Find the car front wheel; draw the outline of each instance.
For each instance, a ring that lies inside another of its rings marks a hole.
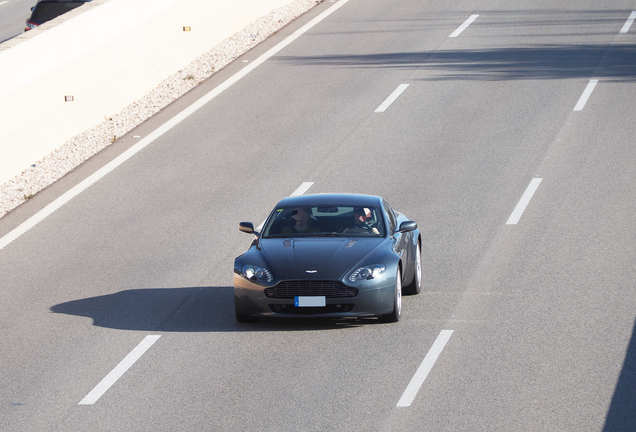
[[[402,292],[401,273],[399,268],[398,268],[396,276],[393,311],[390,314],[384,315],[380,318],[385,322],[390,323],[399,321],[401,317],[402,301]]]
[[[422,280],[422,274],[421,251],[421,246],[419,240],[416,246],[416,255],[414,273],[413,280],[411,284],[404,287],[404,294],[411,295],[419,294],[421,290]]]

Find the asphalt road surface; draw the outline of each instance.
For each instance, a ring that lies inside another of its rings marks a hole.
[[[0,221],[0,429],[4,431],[132,431],[214,430],[245,431],[636,431],[636,223],[636,145],[636,26],[629,25],[635,1],[493,1],[340,0],[321,4]],[[418,223],[423,237],[423,293],[404,298],[402,321],[383,325],[375,320],[277,320],[238,325],[233,318],[232,263],[252,239],[237,229],[238,221],[262,222],[275,203],[302,187],[303,193],[342,192],[378,194]]]
[[[30,10],[35,4],[37,0],[0,0],[0,43],[4,42],[22,33],[24,29],[26,20],[30,16],[31,12]]]

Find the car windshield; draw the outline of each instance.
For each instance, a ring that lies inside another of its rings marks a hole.
[[[292,237],[318,237],[323,236],[366,237],[385,237],[385,229],[381,211],[376,207],[322,205],[320,206],[294,207],[280,207],[275,210],[268,220],[263,231],[263,238]]]
[[[84,2],[70,1],[68,2],[41,2],[37,4],[31,17],[30,21],[37,24],[42,24],[55,18],[67,12],[84,4]]]

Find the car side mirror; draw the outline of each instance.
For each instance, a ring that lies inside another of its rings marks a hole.
[[[412,231],[417,229],[417,223],[414,221],[406,221],[401,223],[399,228],[399,232],[405,232]]]
[[[246,233],[251,234],[255,234],[254,227],[253,223],[249,222],[240,222],[239,225],[239,230]]]

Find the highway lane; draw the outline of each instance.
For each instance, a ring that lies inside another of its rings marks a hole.
[[[572,110],[591,77],[612,52],[590,50],[568,76],[554,57],[531,68],[515,66],[509,51],[492,49],[501,34],[531,32],[560,33],[572,26],[567,14],[552,13],[558,24],[541,27],[528,12],[506,14],[509,25],[498,29],[497,19],[460,4],[451,12],[408,2],[396,5],[351,1],[327,20],[3,250],[0,275],[2,295],[3,362],[9,365],[2,377],[2,415],[13,429],[166,430],[184,428],[291,430],[454,430],[601,429],[614,392],[633,326],[633,227],[629,224],[633,152],[630,147],[633,67],[611,84],[599,83],[581,113]],[[425,234],[426,292],[406,299],[404,320],[393,326],[368,322],[262,322],[241,327],[233,322],[230,285],[231,259],[245,248],[249,238],[235,229],[237,220],[261,221],[276,200],[293,192],[304,181],[314,182],[309,192],[344,191],[380,193],[419,222]],[[162,336],[94,406],[78,406],[79,401],[148,334]],[[395,408],[400,396],[441,330],[455,331],[411,408]],[[582,35],[583,43],[611,44],[622,24],[611,12],[591,35]],[[533,177],[544,179],[517,226],[504,224]],[[0,223],[5,230],[59,190],[57,185]],[[382,114],[372,112],[403,82],[410,85]],[[456,55],[454,62],[432,67],[420,59],[436,59],[432,52]],[[477,11],[481,16],[454,41],[447,36]],[[488,62],[500,50],[509,67],[504,76]],[[489,48],[477,63],[470,58],[471,52]],[[182,100],[151,123],[184,105]],[[145,135],[151,127],[146,124],[133,134]],[[243,58],[251,62],[266,46]],[[240,59],[225,74],[245,66]],[[418,54],[385,57],[384,52]],[[586,245],[592,232],[597,248]],[[422,26],[423,18],[440,24]],[[323,3],[311,16],[331,6]],[[90,162],[78,171],[95,169]],[[474,70],[460,67],[467,60]]]
[[[503,230],[488,257],[479,268],[454,315],[467,331],[455,330],[465,338],[462,343],[473,346],[442,365],[453,373],[455,397],[440,402],[434,395],[447,390],[446,382],[429,382],[430,397],[419,399],[418,421],[428,421],[432,412],[447,411],[447,418],[431,425],[431,430],[448,429],[524,430],[542,428],[553,430],[600,430],[614,389],[604,384],[616,382],[629,342],[633,343],[634,306],[633,285],[629,280],[635,251],[628,243],[635,232],[624,219],[633,212],[633,192],[628,190],[633,167],[633,149],[629,137],[634,131],[633,125],[618,132],[599,125],[593,137],[581,132],[585,124],[596,123],[597,115],[591,114],[573,120],[555,142],[536,172],[544,181],[521,225],[512,229]],[[633,399],[618,417],[623,423],[606,430],[631,430],[633,423]],[[633,101],[605,94],[606,106],[633,107]],[[478,397],[491,409],[478,415],[471,402]],[[617,121],[629,124],[628,115],[611,110]],[[618,397],[633,395],[633,380],[631,389]],[[577,410],[585,405],[585,413]]]
[[[502,230],[474,272],[457,310],[453,314],[460,326],[455,333],[469,349],[459,349],[450,362],[441,364],[453,378],[451,383],[445,380],[428,382],[429,397],[419,398],[412,425],[427,424],[429,430],[600,430],[613,390],[612,386],[602,387],[617,380],[627,345],[633,337],[634,309],[633,288],[626,274],[631,272],[633,230],[623,218],[633,212],[633,192],[627,192],[634,157],[629,136],[633,136],[634,128],[629,112],[633,109],[633,101],[626,97],[612,99],[621,91],[630,95],[632,77],[613,75],[617,82],[602,89],[597,87],[581,114],[565,113],[560,130],[548,141],[550,147],[528,177],[544,178],[538,193],[517,227],[526,235],[513,236],[512,227]],[[634,424],[633,405],[623,405],[622,423],[607,430],[631,430]],[[611,75],[611,51],[603,60],[580,68]],[[482,409],[475,410],[474,400],[483,400]],[[438,398],[441,393],[453,393],[452,398]],[[582,79],[578,84],[580,93],[587,85]],[[618,397],[633,395],[633,380],[631,389]],[[616,240],[617,226],[625,237]],[[539,217],[545,225],[531,224]],[[607,124],[613,124],[616,132],[609,132]],[[511,111],[523,113],[513,104]],[[544,139],[547,134],[537,133],[536,137]],[[585,414],[577,409],[585,405]],[[456,345],[450,344],[449,354]]]

